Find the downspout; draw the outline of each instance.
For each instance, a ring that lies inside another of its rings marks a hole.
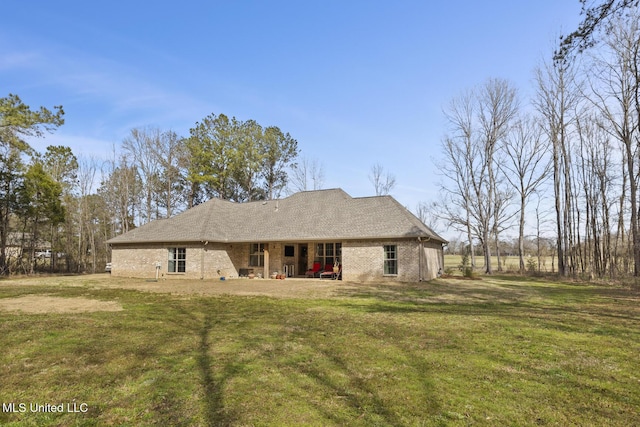
[[[422,266],[422,265],[423,243],[421,237],[418,237],[419,247],[419,252],[418,256],[419,260],[419,282],[425,281],[424,280]]]

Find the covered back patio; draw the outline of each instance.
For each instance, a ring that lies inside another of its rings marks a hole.
[[[239,277],[248,277],[251,273],[256,277],[270,277],[275,274],[291,278],[339,278],[340,271],[334,271],[334,266],[341,270],[342,242],[270,242],[266,243],[257,243],[235,244],[230,247],[229,255],[233,264],[236,268]]]

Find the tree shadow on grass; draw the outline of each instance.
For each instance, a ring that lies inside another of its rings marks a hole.
[[[405,425],[407,419],[418,417],[425,418],[440,411],[440,404],[434,393],[434,387],[429,379],[428,372],[430,368],[421,359],[418,355],[413,355],[403,352],[408,358],[408,365],[405,369],[416,370],[421,376],[421,392],[425,394],[426,398],[420,400],[420,408],[402,408],[404,419],[400,415],[398,404],[394,410],[373,383],[362,376],[364,372],[364,365],[356,368],[343,357],[341,351],[329,351],[316,348],[317,353],[327,360],[333,368],[331,375],[324,369],[312,364],[299,367],[299,371],[313,380],[324,389],[326,393],[342,402],[340,406],[348,407],[349,413],[335,410],[334,405],[328,406],[326,401],[317,401],[314,405],[317,411],[322,414],[325,419],[330,420],[337,425],[341,425],[353,423],[357,425]],[[335,375],[349,377],[348,384],[335,380]],[[384,371],[377,374],[384,375]]]
[[[213,426],[228,426],[232,425],[234,419],[225,408],[223,388],[226,381],[227,373],[220,379],[216,379],[212,369],[214,362],[211,353],[210,335],[212,328],[212,318],[210,313],[206,313],[203,322],[199,335],[200,340],[198,351],[197,362],[200,373],[204,395],[204,412],[208,425]]]
[[[248,333],[236,338],[240,340],[243,348],[252,348],[250,360],[268,361],[270,368],[302,387],[306,383],[304,378],[310,378],[322,389],[316,394],[312,393],[309,401],[296,401],[301,398],[295,388],[290,391],[291,407],[274,408],[278,414],[262,415],[281,417],[291,410],[290,416],[308,420],[303,413],[295,412],[310,404],[327,423],[335,425],[405,425],[408,419],[418,419],[439,412],[440,406],[430,379],[431,366],[418,352],[384,341],[380,342],[395,350],[381,354],[382,360],[375,359],[370,365],[354,359],[352,352],[340,337],[328,336],[326,332],[334,330],[335,326],[333,317],[319,323],[315,315],[304,310],[294,312],[302,317],[295,317],[296,328],[286,328],[287,322],[293,321],[291,317],[269,317],[266,321],[273,321],[284,327],[278,334],[277,327],[265,336]],[[229,327],[224,314],[205,303],[202,319],[199,314],[192,317],[199,328],[198,358],[197,363],[204,392],[203,412],[209,425],[226,426],[240,421],[225,405],[224,385],[234,376],[243,373],[241,364],[249,363],[247,357],[241,359],[216,359],[215,342],[211,339],[217,329]],[[415,382],[412,393],[415,404],[403,408],[405,401],[388,395],[386,391],[379,388],[382,383],[393,384],[401,391],[404,385],[398,383],[405,375]],[[316,356],[297,362],[292,362],[299,347],[290,343],[304,344]],[[385,366],[409,370],[411,374],[385,372]],[[381,382],[377,375],[398,375],[395,379],[391,377]],[[271,343],[267,348],[261,349],[261,342]],[[323,363],[312,363],[316,357]],[[383,341],[383,335],[375,338]],[[362,345],[368,345],[370,341],[366,340]],[[400,359],[403,367],[397,366]],[[257,413],[252,416],[262,417]]]
[[[224,402],[224,387],[233,371],[232,367],[228,366],[222,361],[216,360],[212,355],[214,349],[211,340],[211,335],[216,323],[214,318],[207,306],[194,308],[192,311],[178,304],[173,309],[178,313],[169,320],[189,335],[196,338],[196,345],[188,351],[193,352],[196,363],[195,367],[202,392],[201,406],[202,410],[202,417],[206,426],[231,426],[237,418],[226,408]],[[165,419],[161,421],[170,421],[170,418]],[[218,371],[222,373],[216,375]]]

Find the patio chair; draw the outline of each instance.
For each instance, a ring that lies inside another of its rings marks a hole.
[[[329,263],[324,266],[324,270],[320,272],[318,272],[316,277],[320,277],[323,275],[321,274],[329,273],[333,273],[333,264],[329,264]]]
[[[327,271],[325,270],[324,272],[320,273],[320,279],[329,279],[336,280],[340,278],[341,274],[341,265],[340,265],[337,273],[333,271],[333,267],[331,267],[331,271]],[[326,269],[328,265],[324,267]]]
[[[320,273],[321,266],[320,262],[314,262],[313,265],[312,269],[307,270],[305,274],[306,277],[318,277],[315,275]]]

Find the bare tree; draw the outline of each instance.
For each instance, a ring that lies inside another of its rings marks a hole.
[[[594,57],[589,81],[591,87],[589,98],[607,124],[604,128],[621,144],[625,160],[623,171],[624,175],[623,181],[628,187],[630,210],[630,226],[635,277],[640,275],[640,230],[638,214],[638,176],[640,169],[637,160],[640,144],[640,132],[638,128],[640,121],[640,13],[634,7],[627,15],[611,21],[608,25],[604,42],[604,52],[598,57]]]
[[[439,205],[442,209],[440,215],[446,221],[448,226],[465,233],[471,256],[471,267],[475,268],[476,264],[475,260],[474,241],[475,232],[471,220],[471,178],[467,166],[469,157],[472,152],[470,140],[465,138],[457,141],[451,138],[446,138],[443,142],[442,146],[445,157],[438,166],[441,173],[446,179],[446,183],[440,183],[442,200]]]
[[[112,225],[111,235],[116,235],[127,232],[135,227],[135,219],[137,216],[139,201],[139,196],[142,184],[135,168],[128,163],[128,159],[123,156],[117,159],[114,149],[114,157],[103,164],[102,174],[104,178],[98,190],[98,194],[102,196],[111,214],[111,218],[108,222]]]
[[[154,205],[155,194],[157,193],[160,169],[160,162],[159,157],[156,153],[157,147],[161,145],[162,134],[160,130],[156,128],[135,128],[130,131],[130,135],[122,141],[122,148],[124,153],[130,160],[132,165],[137,172],[141,180],[144,204],[143,214],[141,219],[143,224],[149,222],[154,218],[154,211],[156,211],[155,217],[157,218],[157,210]]]
[[[91,268],[93,273],[95,273],[97,260],[96,233],[95,225],[93,221],[93,214],[90,203],[90,197],[94,189],[97,170],[97,161],[93,158],[80,158],[78,172],[78,204],[76,212],[78,230],[77,249],[78,271],[84,271],[87,264],[87,254],[89,253],[91,257]]]
[[[381,164],[377,163],[372,166],[369,176],[368,176],[370,181],[373,185],[375,190],[376,196],[387,195],[392,191],[396,184],[396,179],[394,175],[388,172],[384,172],[384,168]]]
[[[173,131],[166,131],[159,134],[155,145],[149,147],[158,165],[157,178],[157,197],[155,201],[157,205],[165,208],[165,217],[169,218],[186,203],[184,195],[183,187],[186,187],[186,170],[185,166],[188,153],[183,140]]]
[[[514,190],[504,185],[496,187],[495,196],[494,198],[495,202],[493,210],[494,212],[492,232],[495,245],[498,271],[502,272],[501,255],[501,246],[500,235],[506,230],[513,226],[512,221],[516,214],[511,208],[512,201],[514,194]]]
[[[528,200],[540,187],[543,182],[548,179],[551,168],[548,145],[543,140],[541,127],[533,118],[525,116],[516,123],[508,137],[504,139],[500,149],[505,153],[505,161],[500,164],[506,179],[516,192],[519,200],[519,221],[518,244],[519,266],[521,274],[525,272],[524,252],[525,234],[525,216]]]
[[[536,197],[535,218],[535,238],[537,262],[537,271],[540,271],[545,264],[545,257],[550,254],[551,258],[551,271],[555,274],[555,242],[551,239],[543,237],[543,233],[548,231],[545,226],[548,222],[546,219],[549,214],[551,214],[551,211],[545,210],[540,206],[543,199],[543,193],[534,193]],[[545,256],[543,259],[543,252]]]
[[[614,187],[620,177],[617,171],[624,169],[623,165],[614,161],[614,149],[612,143],[613,139],[605,129],[599,118],[594,116],[587,116],[582,120],[578,120],[577,128],[580,145],[580,154],[581,164],[579,177],[580,183],[579,187],[583,189],[583,202],[584,206],[581,210],[585,212],[585,229],[584,256],[585,272],[602,277],[607,274],[613,276],[615,273],[612,248],[611,209],[615,205],[619,197]]]
[[[292,167],[291,174],[288,184],[290,193],[302,191],[315,190],[323,189],[325,176],[323,164],[316,159],[311,159],[307,157],[302,157],[299,162]]]
[[[573,214],[573,198],[570,154],[571,150],[569,137],[570,127],[574,121],[573,114],[580,99],[578,88],[575,77],[575,68],[572,63],[560,62],[551,64],[545,63],[535,71],[537,93],[534,101],[534,105],[542,118],[542,126],[551,144],[552,150],[553,180],[557,233],[557,247],[558,269],[559,274],[565,275],[574,270],[575,262],[571,252],[574,247],[572,222]]]
[[[491,236],[497,233],[500,227],[498,221],[505,217],[499,213],[499,207],[504,205],[506,193],[498,189],[498,170],[495,155],[499,142],[505,138],[511,123],[518,111],[518,102],[515,89],[505,80],[490,79],[474,91],[470,91],[452,101],[445,113],[453,134],[445,139],[444,148],[446,159],[441,169],[444,175],[456,182],[447,194],[455,200],[454,205],[464,210],[464,217],[450,218],[454,222],[465,223],[470,236],[472,228],[482,245],[485,262],[485,272],[490,275],[493,271],[491,257]]]
[[[433,230],[436,230],[438,227],[438,222],[440,218],[437,205],[434,203],[420,202],[416,207],[415,212],[416,216],[426,225]]]

